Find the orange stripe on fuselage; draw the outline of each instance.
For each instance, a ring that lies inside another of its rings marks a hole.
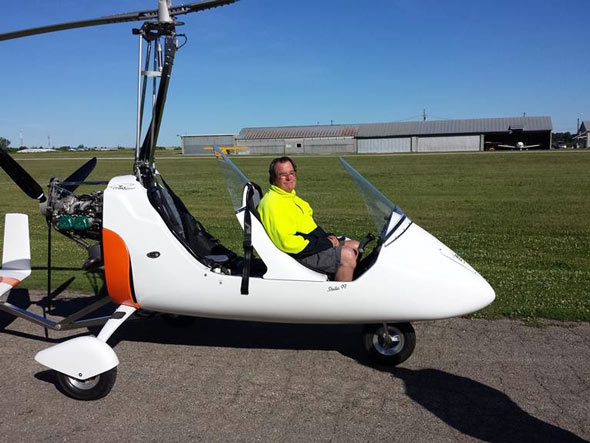
[[[131,289],[130,272],[130,257],[124,241],[118,234],[103,227],[103,250],[105,274],[106,283],[109,296],[115,303],[139,308],[139,305],[134,301]]]
[[[4,283],[9,285],[13,287],[17,286],[20,282],[20,280],[14,278],[8,277],[0,277],[0,283]]]

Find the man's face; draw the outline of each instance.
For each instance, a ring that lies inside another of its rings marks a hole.
[[[275,165],[276,178],[275,185],[287,192],[291,192],[295,189],[296,181],[296,174],[292,164],[289,160],[284,162],[280,162]]]

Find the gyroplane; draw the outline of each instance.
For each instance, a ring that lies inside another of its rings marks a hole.
[[[494,301],[495,292],[482,276],[454,252],[414,222],[342,158],[340,162],[360,191],[376,229],[361,241],[361,253],[372,240],[373,248],[360,255],[352,282],[333,281],[332,276],[316,272],[276,248],[262,226],[256,209],[262,189],[247,178],[219,147],[216,152],[244,238],[242,255],[222,246],[188,210],[157,170],[154,155],[175,55],[185,37],[177,32],[179,15],[225,5],[236,0],[210,0],[174,7],[166,0],[158,0],[158,9],[38,28],[0,35],[1,40],[75,28],[143,19],[143,26],[132,30],[139,40],[138,94],[135,163],[130,174],[112,178],[99,192],[75,193],[97,164],[93,158],[64,180],[50,179],[47,193],[6,151],[0,151],[0,165],[23,191],[38,202],[50,228],[67,237],[89,252],[83,269],[103,271],[108,296],[57,322],[11,304],[7,293],[31,274],[31,264],[27,215],[6,214],[2,266],[0,273],[0,309],[55,331],[102,325],[98,336],[88,335],[70,338],[37,353],[34,360],[57,372],[57,381],[68,396],[88,401],[108,395],[115,382],[119,359],[107,342],[114,332],[138,310],[184,316],[294,323],[347,323],[364,325],[359,341],[366,356],[379,363],[394,365],[404,362],[415,349],[415,332],[410,322],[460,316],[479,310]],[[148,84],[152,84],[151,118],[146,129],[142,128]],[[87,316],[109,303],[116,305],[111,315],[93,318]]]

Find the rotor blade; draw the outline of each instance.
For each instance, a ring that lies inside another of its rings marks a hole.
[[[45,196],[41,187],[24,168],[17,163],[4,149],[0,149],[0,165],[5,171],[20,188],[24,192],[31,198],[41,201],[41,202],[45,200]]]
[[[170,7],[169,11],[171,16],[181,15],[204,10],[214,8],[231,4],[236,2],[240,0],[211,0],[207,1],[195,2],[188,4]]]
[[[88,161],[75,171],[66,179],[62,183],[61,187],[69,192],[73,193],[76,188],[88,177],[95,167],[97,163],[96,157],[94,157]]]
[[[59,31],[78,28],[135,21],[157,19],[159,10],[155,10],[149,10],[118,14],[99,18],[77,21],[45,26],[23,30],[0,34],[0,41],[19,38],[34,35]],[[169,9],[170,16],[182,15],[193,12],[197,12],[230,4],[240,0],[205,0],[184,5],[180,5]]]

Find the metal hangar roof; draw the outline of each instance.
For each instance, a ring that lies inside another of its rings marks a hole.
[[[537,131],[552,131],[551,117],[508,117],[506,118],[491,118],[456,120],[441,120],[410,122],[399,122],[366,124],[360,125],[358,136],[360,138],[433,135],[456,134],[475,134],[501,132],[510,132],[510,130]]]
[[[552,131],[551,117],[545,116],[539,117],[516,117],[449,120],[438,120],[411,122],[399,122],[360,124],[269,127],[243,128],[237,138],[242,140],[269,139],[305,138],[342,137],[371,138],[459,134],[508,133],[512,130],[525,131]]]
[[[242,140],[263,139],[307,138],[338,137],[353,137],[357,136],[359,125],[318,125],[314,126],[301,126],[277,127],[243,128],[237,138]]]

